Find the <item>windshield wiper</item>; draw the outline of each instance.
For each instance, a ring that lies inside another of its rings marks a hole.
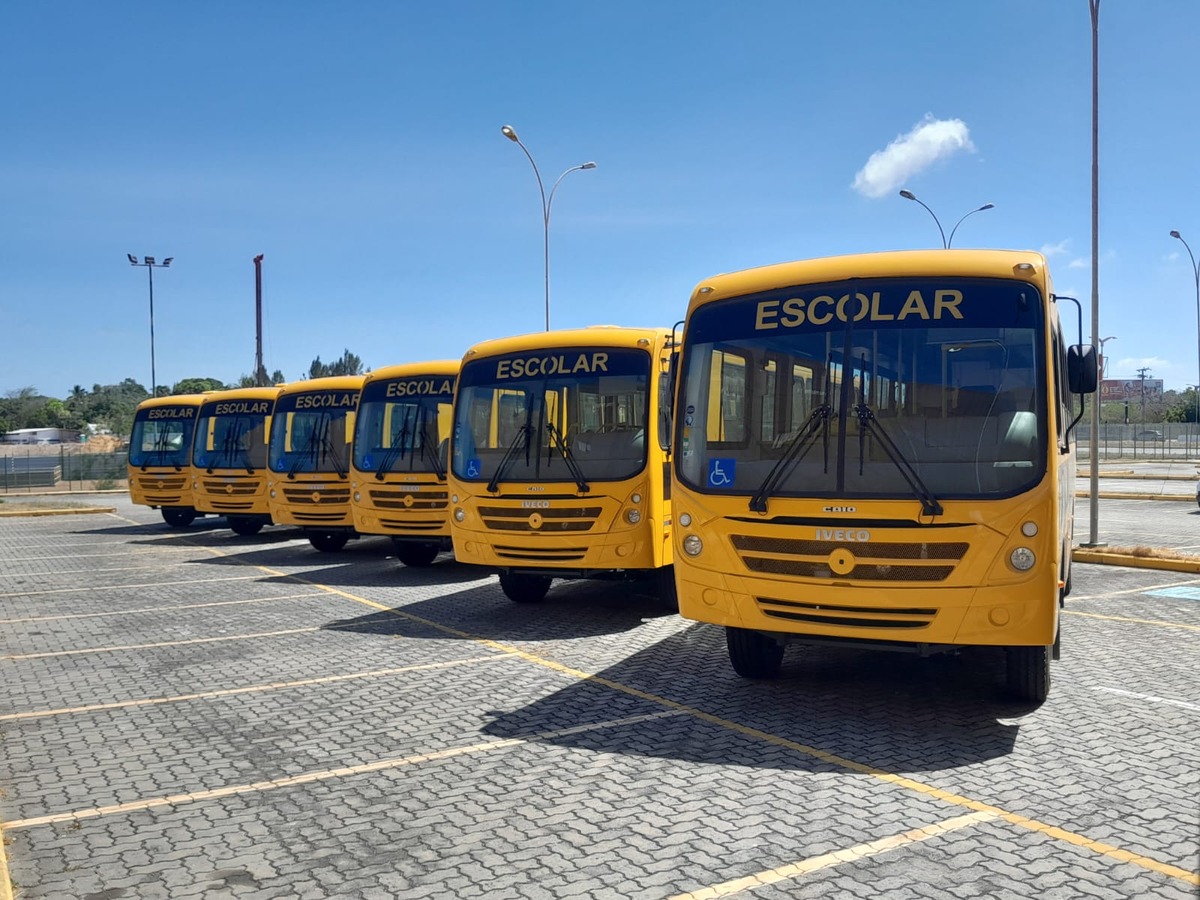
[[[556,444],[569,471],[575,481],[580,492],[586,494],[589,490],[589,485],[585,478],[582,470],[568,444],[564,439],[560,431],[552,421],[546,421],[545,427],[550,436],[552,443],[547,446],[547,464],[549,464],[552,446]]]
[[[819,429],[825,440],[825,471],[828,472],[828,430],[826,426],[832,415],[832,406],[826,403],[815,408],[802,428],[789,442],[784,453],[774,465],[749,501],[749,510],[766,514],[768,498],[778,485],[803,458],[816,441]]]
[[[346,479],[348,466],[344,466],[335,443],[330,437],[330,433],[333,422],[333,416],[325,412],[319,431],[320,438],[321,458],[330,460],[335,474],[341,479]],[[342,426],[344,431],[344,420],[339,420]]]
[[[219,450],[214,447],[214,456],[211,460],[206,470],[207,474],[213,474],[219,460],[232,461],[235,457],[233,452],[236,444],[240,441],[242,433],[239,427],[243,417],[239,415],[234,419],[229,428],[227,428]],[[254,470],[248,468],[252,475]]]
[[[531,443],[530,436],[532,430],[530,425],[527,423],[520,426],[487,486],[489,492],[495,493],[504,474],[521,449],[528,450]]]
[[[859,401],[853,408],[853,412],[857,417],[860,425],[859,436],[859,476],[863,475],[865,459],[865,444],[868,431],[876,436],[888,457],[904,477],[913,493],[920,502],[924,513],[930,516],[941,515],[944,511],[938,500],[927,487],[911,464],[883,428],[866,402],[864,378],[860,381]]]
[[[418,434],[422,451],[431,466],[434,473],[438,480],[445,480],[445,469],[440,460],[437,451],[429,440],[426,428],[427,410],[422,405],[420,421],[418,427]]]
[[[405,449],[405,445],[409,431],[409,423],[411,419],[411,407],[405,413],[400,432],[392,435],[392,446],[388,449],[375,473],[376,479],[381,481],[390,470],[397,459],[402,459]]]

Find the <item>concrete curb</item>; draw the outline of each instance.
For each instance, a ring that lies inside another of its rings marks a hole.
[[[1103,550],[1079,548],[1073,548],[1072,557],[1075,562],[1172,571],[1194,574],[1200,574],[1200,558],[1189,559],[1177,558],[1155,558],[1108,552]]]
[[[84,507],[82,508],[45,509],[38,508],[14,510],[0,510],[0,517],[15,517],[28,516],[26,517],[61,515],[113,513],[117,510],[113,507]]]
[[[1180,501],[1192,503],[1196,502],[1196,497],[1189,495],[1139,494],[1098,492],[1098,499]],[[1090,491],[1075,491],[1076,498],[1090,498]]]

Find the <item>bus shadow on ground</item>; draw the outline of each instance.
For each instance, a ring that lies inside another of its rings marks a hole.
[[[949,769],[1009,755],[1020,726],[999,721],[1029,710],[1000,701],[1004,670],[1000,655],[968,653],[925,658],[896,653],[835,648],[789,648],[779,679],[759,682],[739,678],[728,665],[721,628],[692,623],[671,636],[586,679],[517,710],[497,712],[483,733],[499,738],[523,737],[534,742],[589,751],[665,758],[680,762],[817,772],[846,771],[847,765],[825,755],[883,772],[914,774]],[[672,709],[671,703],[687,708],[668,718],[555,735],[547,732]]]
[[[335,631],[418,639],[522,641],[540,642],[575,639],[627,632],[642,626],[649,618],[667,615],[655,598],[631,592],[624,586],[594,582],[556,583],[547,598],[539,604],[514,604],[505,597],[496,581],[484,573],[472,575],[489,581],[455,592],[408,603],[390,610],[328,623],[324,627]],[[478,567],[459,566],[471,572],[479,572]]]

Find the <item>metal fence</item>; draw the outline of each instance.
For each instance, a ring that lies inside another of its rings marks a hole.
[[[63,445],[57,448],[35,447],[24,448],[10,447],[0,448],[0,492],[6,493],[41,490],[93,490],[109,488],[122,488],[127,486],[126,451],[104,452],[87,452],[82,446]]]

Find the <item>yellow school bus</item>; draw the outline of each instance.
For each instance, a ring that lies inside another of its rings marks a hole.
[[[458,360],[393,365],[375,370],[367,375],[360,397],[351,462],[351,508],[357,532],[391,536],[398,559],[407,566],[431,566],[440,551],[451,550],[448,489],[446,485],[447,451],[451,425],[454,388],[460,365]]]
[[[268,436],[272,413],[279,386],[230,389],[206,395],[199,409],[192,453],[192,484],[195,508],[200,512],[224,516],[229,527],[237,534],[247,536],[255,534],[271,521],[266,489]]]
[[[302,380],[279,387],[271,422],[267,462],[267,493],[270,516],[275,524],[299,526],[314,548],[322,552],[334,552],[343,548],[349,539],[356,536],[350,506],[350,450],[360,393],[365,377],[359,374]]]
[[[1039,253],[991,250],[890,251],[787,263],[713,277],[698,285],[690,300],[677,375],[674,492],[679,609],[683,617],[724,626],[731,665],[742,677],[769,678],[779,671],[786,642],[848,644],[931,653],[966,646],[1005,647],[1009,692],[1026,701],[1041,702],[1050,688],[1050,659],[1058,656],[1060,603],[1069,589],[1075,473],[1073,394],[1094,391],[1096,376],[1093,348],[1066,345],[1046,261]]]
[[[667,375],[672,344],[669,330],[601,327],[540,333],[476,344],[464,356],[455,397],[449,485],[452,510],[452,539],[456,560],[498,570],[503,591],[514,603],[538,602],[545,596],[553,578],[636,578],[649,580],[667,603],[675,603],[670,536],[670,501],[666,490],[669,438]]]
[[[165,522],[172,527],[185,528],[193,522],[198,514],[194,506],[190,468],[193,437],[197,412],[206,394],[184,394],[152,398],[142,401],[136,409],[130,437],[127,468],[131,502],[159,509]]]

